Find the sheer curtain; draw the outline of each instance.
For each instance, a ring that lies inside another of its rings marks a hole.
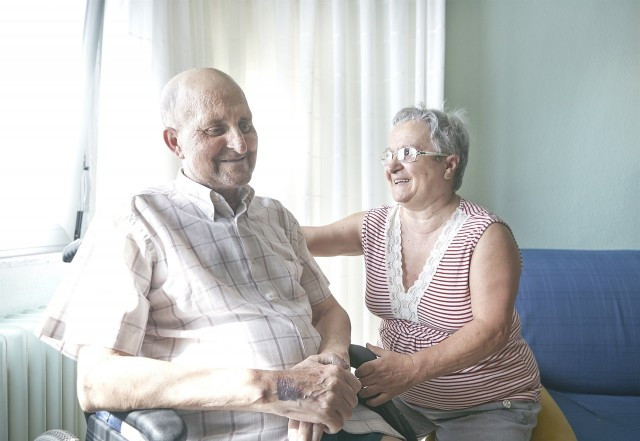
[[[101,80],[99,139],[97,150],[97,209],[106,208],[135,189],[172,179],[179,165],[163,145],[158,108],[159,91],[166,80],[183,69],[196,66],[212,66],[231,74],[246,92],[260,138],[259,159],[252,183],[257,193],[280,199],[303,224],[321,224],[335,221],[351,213],[390,202],[378,157],[387,142],[391,118],[401,107],[423,102],[434,108],[443,105],[444,29],[445,0],[270,0],[256,1],[218,0],[160,1],[124,0],[106,3]],[[362,257],[318,259],[331,282],[333,294],[351,315],[354,342],[376,342],[377,323],[364,307]]]

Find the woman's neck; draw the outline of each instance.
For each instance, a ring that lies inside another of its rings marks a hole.
[[[421,235],[429,234],[439,229],[451,216],[458,206],[460,199],[456,193],[451,193],[436,200],[425,208],[419,210],[415,210],[404,207],[401,207],[402,225],[409,231],[414,234]]]

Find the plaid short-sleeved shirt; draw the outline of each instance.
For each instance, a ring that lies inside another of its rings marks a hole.
[[[135,195],[123,215],[114,220],[93,222],[70,268],[71,273],[60,286],[49,305],[40,332],[41,338],[75,359],[79,345],[103,346],[135,355],[169,361],[208,363],[213,367],[231,367],[265,369],[286,369],[317,353],[321,337],[312,325],[311,305],[330,297],[328,282],[306,248],[300,227],[295,219],[277,200],[255,196],[249,185],[242,189],[242,200],[235,213],[221,196],[179,174],[173,183]],[[180,411],[189,429],[189,439],[286,440],[287,419],[278,416],[254,412],[198,411]],[[384,429],[374,415],[357,411],[350,431],[359,432]]]

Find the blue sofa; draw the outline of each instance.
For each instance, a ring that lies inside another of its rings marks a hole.
[[[542,382],[565,415],[579,441],[640,441],[640,251],[625,251],[522,249],[523,269],[516,306],[521,317],[523,335],[535,354],[540,369]]]

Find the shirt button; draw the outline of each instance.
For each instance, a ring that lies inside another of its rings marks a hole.
[[[511,407],[511,403],[510,400],[504,400],[502,403],[504,407],[505,408],[509,409]]]

